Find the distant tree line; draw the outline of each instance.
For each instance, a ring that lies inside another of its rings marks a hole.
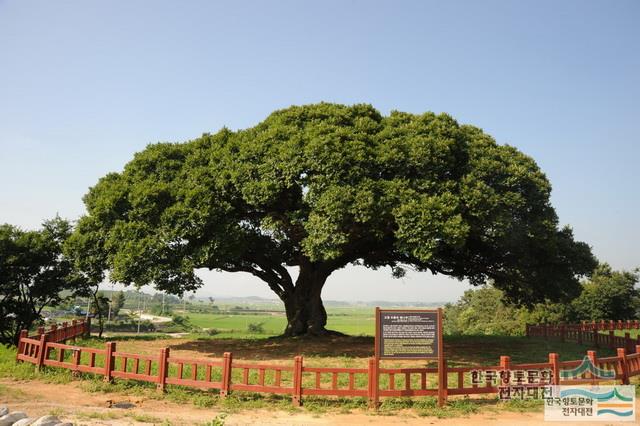
[[[466,291],[459,301],[445,306],[444,331],[448,334],[465,334],[524,335],[526,324],[551,323],[571,323],[583,321],[618,319],[638,319],[640,315],[640,292],[635,287],[639,280],[639,271],[615,271],[607,264],[601,264],[596,269],[591,278],[582,282],[582,293],[569,303],[540,303],[527,307],[519,307],[507,302],[502,291],[489,285],[480,288]]]

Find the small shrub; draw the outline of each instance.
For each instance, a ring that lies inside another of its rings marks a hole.
[[[224,413],[217,416],[212,420],[203,424],[203,426],[224,426],[225,422],[226,414],[225,415]]]
[[[188,317],[174,314],[172,317],[172,321],[166,325],[162,327],[162,331],[166,333],[172,333],[195,332],[199,330],[199,328],[193,325]]]
[[[247,331],[250,333],[257,334],[263,334],[265,331],[263,325],[265,323],[249,323],[247,327]]]

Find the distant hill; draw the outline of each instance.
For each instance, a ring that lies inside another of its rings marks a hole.
[[[325,306],[340,307],[359,306],[378,307],[437,307],[444,306],[447,302],[440,301],[432,302],[386,301],[349,301],[325,300],[323,302]],[[217,303],[228,304],[281,304],[282,302],[276,298],[266,298],[255,296],[241,297],[217,296],[212,296]],[[208,301],[208,297],[198,297],[197,300],[204,301]]]
[[[324,305],[328,307],[403,307],[440,307],[449,302],[441,301],[428,302],[410,301],[387,301],[383,300],[369,301],[354,301],[324,300]],[[242,297],[230,296],[210,296],[215,300],[214,304],[233,305],[281,305],[282,303],[278,298],[268,298],[257,296],[246,296]],[[132,305],[138,302],[139,298],[147,303],[161,300],[160,293],[154,291],[153,293],[138,292],[131,289],[124,290],[127,303]],[[199,296],[192,300],[190,299],[189,295],[184,295],[188,302],[193,302],[210,303],[209,296]],[[180,298],[176,296],[167,294],[165,297],[165,303],[170,304],[175,304],[182,303]],[[112,290],[102,289],[100,291],[107,297],[111,297]]]

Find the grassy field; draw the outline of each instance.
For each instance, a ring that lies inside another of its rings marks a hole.
[[[246,337],[267,337],[281,335],[286,325],[286,318],[283,312],[261,313],[228,313],[220,314],[190,312],[186,314],[192,324],[203,329],[216,329],[219,333],[219,337],[241,338]],[[375,322],[373,308],[333,308],[327,310],[327,328],[354,336],[372,336],[375,331]],[[263,333],[249,331],[250,323],[262,327]]]

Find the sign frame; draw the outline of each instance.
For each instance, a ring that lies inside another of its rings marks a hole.
[[[374,350],[375,382],[374,387],[375,395],[370,404],[377,409],[379,402],[379,398],[377,389],[379,377],[379,365],[381,360],[422,360],[437,361],[438,381],[438,405],[442,407],[446,404],[448,387],[447,368],[443,340],[443,330],[442,326],[443,320],[443,308],[431,309],[382,309],[376,306],[375,311],[375,316],[376,326],[374,344]],[[436,313],[437,318],[436,327],[437,327],[436,334],[438,353],[436,357],[385,357],[380,355],[381,343],[381,323],[380,319],[381,313],[386,313],[388,312],[409,313],[413,312],[417,313],[424,312]]]
[[[437,360],[443,357],[442,319],[442,308],[434,309],[382,309],[377,306],[375,311],[376,319],[375,348],[375,358],[379,360]],[[387,313],[398,313],[402,314],[421,313],[436,313],[436,343],[438,351],[437,355],[433,356],[414,356],[410,357],[396,356],[385,356],[380,353],[383,340],[382,338],[381,323],[381,315]]]

